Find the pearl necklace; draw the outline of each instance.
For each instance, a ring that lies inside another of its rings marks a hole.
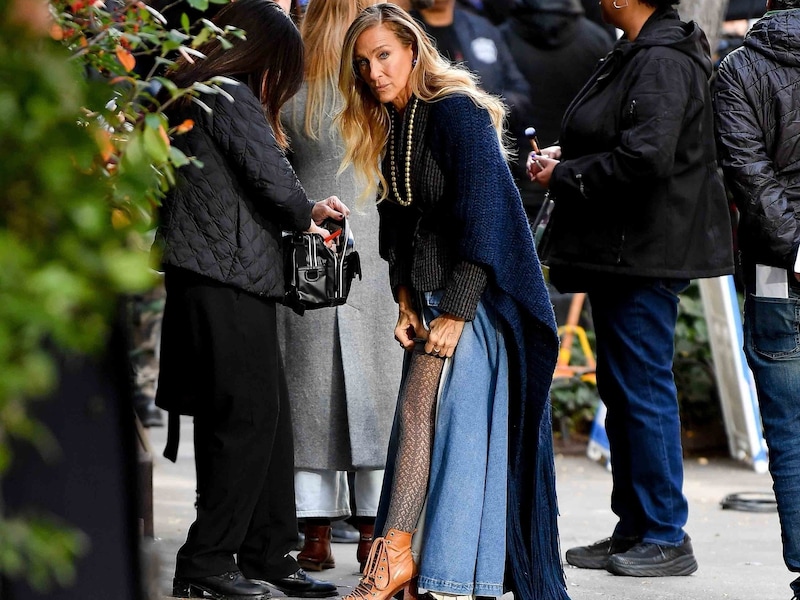
[[[411,180],[411,158],[412,140],[414,124],[414,118],[418,102],[416,96],[412,100],[411,110],[408,123],[407,136],[407,141],[405,151],[404,164],[405,168],[404,179],[406,194],[407,195],[405,201],[400,195],[397,186],[397,171],[395,159],[395,120],[392,119],[390,134],[390,154],[391,184],[393,193],[398,203],[403,206],[407,206],[412,203]]]

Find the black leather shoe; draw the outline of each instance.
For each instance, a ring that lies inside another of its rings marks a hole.
[[[204,592],[208,594],[215,600],[267,600],[270,596],[270,591],[266,585],[245,578],[241,572],[234,571],[218,575],[196,578],[184,578],[174,577],[173,582],[173,597],[182,598],[204,597]]]
[[[298,569],[295,573],[280,579],[267,580],[266,582],[279,590],[289,597],[308,598],[321,598],[339,595],[336,586],[330,582],[318,580],[310,576],[302,569]]]
[[[694,556],[690,538],[686,535],[683,542],[680,546],[665,546],[652,543],[639,543],[626,552],[615,554],[609,558],[605,569],[616,575],[640,577],[682,576],[689,575],[696,571],[698,566]]]
[[[611,555],[629,550],[639,542],[638,538],[618,537],[609,537],[587,546],[583,546],[572,548],[567,551],[565,556],[567,563],[576,567],[590,569],[604,569]]]

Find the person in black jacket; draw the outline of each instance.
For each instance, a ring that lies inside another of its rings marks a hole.
[[[612,536],[596,544],[570,549],[565,556],[569,563],[583,568],[604,568],[617,575],[642,576],[688,575],[698,569],[689,537],[684,530],[689,508],[682,491],[683,469],[677,394],[672,372],[678,296],[692,278],[718,276],[733,273],[731,226],[722,180],[717,167],[709,82],[713,70],[706,37],[696,24],[681,22],[671,0],[600,0],[604,18],[625,33],[566,110],[560,138],[561,145],[529,159],[531,177],[549,189],[555,205],[542,241],[542,261],[549,266],[551,281],[559,291],[588,291],[596,333],[598,390],[607,408],[606,428],[610,444],[613,476],[612,509],[619,519]]]
[[[317,204],[309,200],[284,155],[287,139],[278,119],[281,107],[300,87],[303,75],[303,43],[290,18],[272,0],[239,0],[223,7],[214,19],[218,27],[235,26],[246,31],[246,39],[235,39],[229,51],[216,39],[198,48],[207,58],[190,62],[180,59],[169,77],[180,88],[225,75],[220,94],[206,93],[167,108],[172,126],[190,130],[175,137],[174,146],[195,160],[176,171],[176,182],[163,201],[156,241],[165,273],[166,298],[157,404],[170,412],[170,442],[165,456],[174,460],[176,414],[193,414],[197,485],[197,517],[177,555],[173,594],[180,597],[208,594],[217,599],[261,599],[269,597],[266,581],[290,596],[317,597],[336,595],[336,586],[310,578],[289,554],[297,538],[294,501],[292,428],[277,338],[276,303],[284,294],[281,230],[317,230],[324,218],[340,218],[349,211],[333,196]]]
[[[535,127],[539,141],[547,145],[557,143],[564,111],[591,74],[599,60],[611,50],[612,41],[602,28],[586,18],[580,0],[518,0],[513,7],[509,20],[500,27],[512,57],[532,90],[529,112],[518,114],[517,130],[513,132],[517,142],[517,161],[512,167],[529,219],[535,217],[544,199],[544,190],[527,178],[525,164],[531,146],[524,133],[525,127]]]
[[[800,169],[800,121],[796,118],[800,100],[800,0],[772,0],[767,3],[768,13],[752,27],[745,37],[743,46],[722,60],[714,86],[714,98],[718,146],[721,164],[731,193],[739,211],[738,240],[747,295],[744,310],[744,351],[754,376],[780,519],[785,563],[792,572],[800,572],[800,409],[797,401],[800,384]],[[800,580],[800,576],[791,583],[795,600],[800,599]]]
[[[456,63],[462,63],[479,77],[481,87],[488,92],[502,97],[510,109],[509,119],[512,133],[519,129],[518,115],[529,114],[531,89],[515,63],[499,30],[486,18],[457,6],[455,0],[411,0],[411,14],[435,41],[438,50],[445,58]]]

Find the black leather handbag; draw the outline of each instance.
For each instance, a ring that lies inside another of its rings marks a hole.
[[[307,310],[341,305],[346,302],[352,282],[356,275],[361,278],[360,258],[355,250],[354,239],[346,218],[341,221],[326,220],[321,226],[331,232],[327,239],[318,234],[293,232],[283,232],[283,243],[285,283],[285,292],[283,304],[301,315]],[[332,249],[325,245],[326,239],[334,242]]]

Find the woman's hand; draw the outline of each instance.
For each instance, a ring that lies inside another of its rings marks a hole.
[[[331,196],[324,200],[317,202],[312,209],[311,216],[313,222],[308,231],[312,231],[313,225],[320,225],[325,219],[330,218],[339,221],[345,216],[350,215],[350,210],[335,196]]]
[[[543,157],[559,160],[561,159],[561,147],[557,145],[553,145],[555,146],[550,146],[542,149],[540,153]]]
[[[395,338],[405,350],[412,351],[415,345],[414,338],[420,338],[425,339],[428,333],[425,329],[419,316],[414,310],[405,310],[401,307],[395,329]]]
[[[395,338],[406,351],[413,350],[415,343],[413,338],[427,338],[427,330],[425,329],[419,316],[413,308],[411,292],[408,287],[402,285],[397,287],[397,298],[399,309],[399,315],[395,331]]]
[[[309,233],[320,235],[324,240],[329,238],[331,234],[330,231],[317,225],[312,222],[311,226],[304,232]],[[324,244],[331,250],[335,249],[336,244],[337,240],[331,239]]]
[[[452,357],[462,334],[465,323],[463,319],[450,314],[444,314],[430,322],[430,330],[428,333],[425,349],[426,353],[438,355],[443,358],[448,357]]]
[[[527,169],[530,180],[538,183],[548,190],[554,167],[559,164],[559,161],[545,156],[544,154],[536,155],[532,152],[527,159]]]

